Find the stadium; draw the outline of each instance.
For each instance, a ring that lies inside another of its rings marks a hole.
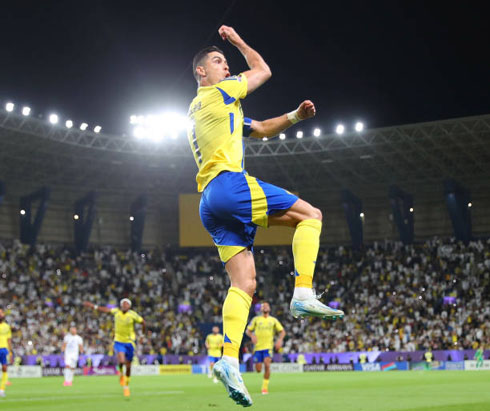
[[[343,318],[332,321],[311,317],[296,319],[289,313],[297,273],[291,245],[296,231],[289,227],[258,228],[253,251],[258,287],[252,298],[247,324],[269,303],[286,336],[272,351],[270,393],[255,369],[254,339],[246,331],[239,349],[240,370],[257,409],[288,410],[303,406],[318,410],[490,410],[488,387],[490,357],[490,113],[372,128],[358,120],[321,127],[305,121],[276,136],[244,140],[246,172],[292,192],[322,211],[323,225],[313,284],[325,305],[346,312]],[[216,325],[223,334],[223,303],[231,286],[223,263],[199,217],[200,193],[196,193],[196,163],[186,137],[187,117],[169,113],[159,117],[132,115],[130,133],[111,133],[102,128],[5,98],[0,109],[0,306],[11,329],[7,384],[3,401],[8,410],[99,409],[197,410],[205,408],[236,409],[221,385],[212,383],[207,339]],[[144,318],[143,329],[137,324],[131,368],[131,397],[123,395],[117,379],[122,377],[112,315],[123,299],[130,299],[131,309]],[[68,384],[64,339],[74,325],[83,340],[83,350],[77,358]]]

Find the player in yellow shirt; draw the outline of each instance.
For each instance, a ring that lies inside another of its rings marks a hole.
[[[256,286],[256,274],[252,248],[257,227],[280,225],[294,227],[293,252],[295,267],[295,288],[291,305],[291,312],[295,317],[306,316],[316,316],[326,318],[342,317],[344,313],[322,304],[313,293],[312,282],[317,255],[322,224],[322,214],[320,210],[285,190],[247,175],[244,166],[243,136],[259,138],[275,136],[292,125],[315,115],[315,105],[309,100],[303,101],[296,110],[268,120],[258,121],[244,117],[240,101],[265,83],[271,76],[271,70],[262,57],[241,38],[232,27],[222,25],[218,31],[220,36],[238,49],[244,57],[250,69],[236,76],[231,76],[228,64],[223,52],[215,46],[208,47],[198,52],[193,59],[193,72],[199,86],[188,112],[189,122],[188,138],[198,169],[196,180],[198,189],[202,194],[199,211],[202,223],[213,239],[232,284],[223,305],[223,323],[224,343],[222,359],[216,363],[213,372],[224,384],[230,397],[238,404],[249,406],[253,404],[239,372],[238,353],[248,319],[252,299]]]
[[[84,302],[85,306],[104,313],[110,313],[114,315],[114,350],[117,354],[119,366],[120,378],[120,383],[123,387],[124,396],[130,396],[129,386],[131,373],[131,363],[133,359],[136,340],[136,336],[134,326],[137,323],[142,324],[143,333],[146,333],[146,325],[144,319],[134,311],[130,309],[132,304],[128,298],[125,298],[120,301],[120,308],[110,308],[96,305],[90,302]],[[126,375],[123,374],[123,366],[126,365]]]
[[[7,383],[8,379],[7,367],[8,361],[9,355],[11,364],[13,357],[13,352],[11,342],[12,335],[10,326],[6,323],[5,318],[5,314],[3,310],[4,309],[0,309],[0,363],[2,367],[2,375],[0,385],[0,397],[5,397],[5,387]]]
[[[212,329],[212,333],[207,335],[205,342],[205,347],[206,345],[207,350],[209,365],[209,372],[208,377],[211,378],[212,376],[212,370],[216,362],[221,358],[223,343],[223,336],[219,332],[219,327],[215,326]],[[218,382],[215,378],[213,382]]]
[[[256,371],[260,373],[262,370],[262,362],[265,367],[262,388],[262,394],[268,394],[268,388],[271,371],[270,367],[272,360],[273,349],[279,350],[282,346],[286,333],[280,322],[274,317],[270,316],[270,306],[268,302],[261,303],[261,311],[262,315],[254,317],[251,323],[247,328],[246,333],[251,339],[254,345],[254,359],[256,366]],[[278,333],[278,338],[274,345],[274,336]]]

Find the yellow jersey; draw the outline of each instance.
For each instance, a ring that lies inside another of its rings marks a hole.
[[[9,325],[5,322],[1,322],[3,323],[0,323],[0,349],[3,348],[9,348],[8,341],[8,340],[12,338],[11,329]]]
[[[199,193],[203,191],[207,184],[222,171],[242,172],[244,168],[244,158],[243,131],[245,125],[249,130],[251,119],[245,119],[245,123],[240,100],[246,98],[248,82],[244,73],[237,76],[229,77],[214,85],[199,87],[197,93],[190,106],[188,113],[190,124],[188,132],[188,138],[198,169],[196,179]]]
[[[114,333],[115,333],[114,340],[115,341],[123,343],[135,343],[135,338],[134,323],[143,323],[143,318],[134,311],[133,310],[129,310],[125,313],[118,308],[114,308],[110,310],[114,317],[115,328]]]
[[[273,350],[273,342],[275,333],[283,331],[283,327],[281,324],[276,318],[269,315],[266,317],[262,316],[258,316],[254,317],[252,321],[248,327],[248,330],[253,331],[257,338],[257,343],[254,348],[254,351],[269,350]]]
[[[219,334],[209,334],[206,338],[206,343],[207,343],[209,347],[207,351],[208,355],[208,356],[215,357],[221,357],[221,349],[223,345],[223,337],[222,335],[218,333]]]

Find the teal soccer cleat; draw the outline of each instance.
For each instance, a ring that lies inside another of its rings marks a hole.
[[[291,313],[295,318],[306,317],[318,317],[326,319],[330,319],[334,320],[338,318],[342,319],[345,313],[341,310],[334,309],[322,303],[318,299],[318,297],[313,296],[309,298],[304,300],[295,299],[294,297],[291,301],[290,308]]]
[[[214,376],[224,384],[230,398],[236,402],[236,404],[241,405],[244,407],[248,407],[252,405],[252,400],[245,386],[242,378],[238,369],[224,359],[222,358],[214,365],[213,372]]]

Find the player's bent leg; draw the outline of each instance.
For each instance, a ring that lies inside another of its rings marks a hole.
[[[124,365],[126,362],[125,352],[120,351],[118,352],[117,353],[118,362],[119,372],[119,381],[121,386],[124,386],[125,384],[125,376],[123,372],[124,366]]]
[[[4,363],[2,365],[2,375],[0,385],[0,397],[4,397],[6,396],[5,391],[5,387],[7,379],[8,381],[7,367],[6,363]],[[3,358],[2,357],[2,362],[3,362]]]
[[[129,397],[130,395],[129,385],[130,381],[131,371],[131,362],[132,361],[128,360],[126,362],[126,372],[125,383],[123,389],[123,394],[125,397]]]
[[[255,364],[256,372],[259,373],[262,371],[262,363],[257,363]]]
[[[294,317],[316,316],[316,317],[336,319],[337,317],[342,318],[344,314],[343,311],[333,309],[321,303],[317,298],[313,291],[312,286],[313,278],[319,247],[323,216],[320,210],[303,200],[298,199],[291,208],[269,216],[269,224],[296,227],[292,245],[295,269],[295,288],[290,308],[291,312]]]
[[[225,268],[230,278],[231,284],[228,294],[223,305],[223,324],[224,338],[223,357],[214,365],[213,372],[214,376],[223,383],[230,397],[238,404],[247,407],[252,405],[252,400],[245,386],[239,370],[239,350],[248,318],[253,294],[256,286],[255,275],[255,266],[252,253],[248,249],[244,249],[226,261]]]

